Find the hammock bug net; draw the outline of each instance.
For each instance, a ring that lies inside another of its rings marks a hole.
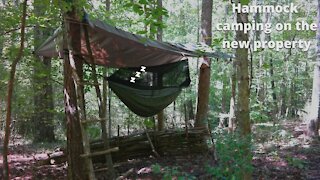
[[[145,117],[153,116],[162,110],[174,101],[184,87],[188,87],[190,83],[188,61],[184,60],[178,62],[157,66],[150,67],[130,68],[122,68],[118,70],[109,77],[108,76],[109,85],[112,90],[127,107],[132,111],[138,115]]]

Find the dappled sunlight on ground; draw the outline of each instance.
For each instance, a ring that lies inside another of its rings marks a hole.
[[[253,179],[306,179],[315,180],[320,179],[320,171],[319,167],[320,161],[320,142],[307,140],[304,133],[305,124],[299,121],[281,121],[280,125],[273,126],[273,123],[263,123],[254,125],[253,129],[254,145],[254,157],[253,161],[254,167]],[[127,179],[160,179],[165,176],[172,175],[170,177],[174,178],[180,176],[201,179],[210,179],[213,177],[208,175],[207,169],[209,163],[214,168],[217,162],[213,156],[214,153],[211,149],[210,153],[202,155],[185,155],[170,157],[164,157],[158,158],[150,157],[128,160],[128,161],[114,164],[119,175],[128,172]],[[17,138],[13,147],[11,143],[9,154],[10,172],[12,179],[65,179],[67,173],[66,169],[67,167],[65,163],[40,164],[41,160],[46,159],[50,153],[54,152],[55,147],[62,147],[63,143],[50,145],[42,144],[38,145],[24,144],[22,139]],[[97,172],[98,179],[108,179],[105,171]],[[104,168],[105,164],[95,164],[95,168]],[[2,171],[2,156],[0,156],[0,171]]]
[[[254,133],[257,138],[255,139],[256,143],[254,162],[255,168],[255,176],[267,179],[320,179],[320,172],[314,171],[314,169],[320,169],[315,164],[320,162],[320,148],[319,143],[315,144],[308,141],[304,135],[306,125],[301,121],[282,121],[279,126],[262,125],[260,124],[254,127]],[[310,153],[315,151],[318,153]]]

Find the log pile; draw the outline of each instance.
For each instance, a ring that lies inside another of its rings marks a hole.
[[[151,143],[152,143],[157,154],[161,156],[167,156],[184,155],[198,153],[203,153],[208,151],[208,147],[204,138],[207,134],[207,132],[201,129],[189,129],[187,133],[184,131],[174,130],[158,132],[150,131],[148,132],[151,142],[148,139],[146,132],[138,134],[133,134],[128,136],[118,137],[113,137],[110,141],[110,147],[119,147],[119,151],[111,153],[113,160],[117,162],[129,159],[133,159],[143,157],[147,157],[151,155],[155,155],[152,148]],[[102,139],[91,143],[92,152],[99,151],[103,151],[103,144]],[[103,161],[103,157],[98,156],[92,159],[95,162],[99,162]]]
[[[144,157],[155,156],[178,156],[198,153],[204,153],[208,152],[208,148],[205,137],[208,136],[208,131],[201,129],[188,129],[187,131],[181,130],[168,130],[159,132],[151,131],[141,133],[137,134],[132,134],[128,136],[115,137],[111,138],[110,143],[110,149],[112,156],[113,162],[118,162],[125,161],[129,159],[135,159]],[[63,150],[49,155],[47,159],[37,161],[38,165],[53,164],[59,164],[66,161],[66,156]],[[98,140],[91,143],[91,157],[94,154],[99,154],[105,151],[103,147],[103,140]],[[92,157],[93,163],[104,163],[105,159],[105,155],[100,155]],[[113,151],[114,148],[118,151]]]

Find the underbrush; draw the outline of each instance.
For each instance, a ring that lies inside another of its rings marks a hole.
[[[238,133],[222,133],[216,135],[215,148],[218,164],[216,167],[207,166],[207,172],[217,179],[233,179],[231,180],[241,179],[244,173],[250,173],[253,171],[253,167],[251,164],[252,155],[251,154],[251,138],[247,137],[242,139]]]

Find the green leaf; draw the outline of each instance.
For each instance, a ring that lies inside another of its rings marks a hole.
[[[240,0],[241,5],[248,5],[250,1],[251,0]]]
[[[142,31],[138,31],[137,34],[147,34],[147,31],[143,30]]]
[[[148,4],[147,0],[139,0],[139,3],[142,4],[147,5]]]
[[[265,63],[261,66],[265,69],[269,69],[270,67],[270,65],[266,63]]]
[[[154,122],[150,119],[148,119],[143,122],[146,127],[148,128],[152,128],[154,126]]]
[[[128,8],[133,6],[134,4],[130,2],[128,3],[127,3],[122,7]]]
[[[153,165],[151,166],[152,170],[155,174],[160,174],[161,172],[161,166],[158,164]]]
[[[132,10],[140,15],[144,14],[143,13],[143,9],[140,5],[136,4],[133,4],[132,8],[134,9]]]

